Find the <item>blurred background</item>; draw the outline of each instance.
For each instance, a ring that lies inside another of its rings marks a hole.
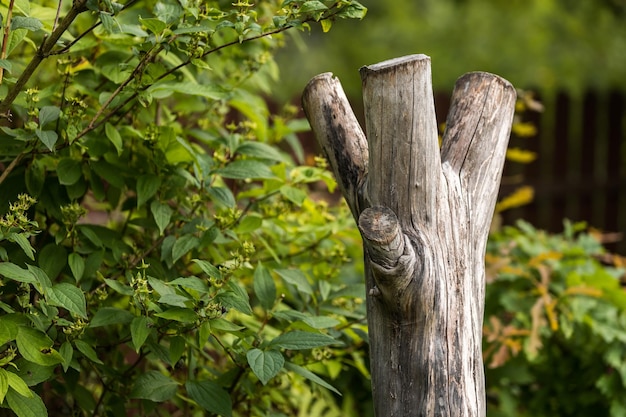
[[[501,212],[501,221],[508,225],[520,217],[547,231],[560,232],[565,218],[575,221],[586,221],[601,233],[610,250],[626,254],[626,85],[626,0],[362,0],[369,12],[363,21],[340,21],[325,35],[316,27],[310,32],[290,33],[289,45],[278,54],[281,76],[274,100],[299,102],[301,91],[310,78],[321,72],[332,72],[339,77],[358,116],[362,117],[361,90],[358,70],[361,66],[408,54],[423,53],[431,57],[438,122],[444,124],[455,79],[471,71],[488,71],[504,77],[525,93],[518,109],[520,118],[511,140],[510,149],[516,149],[507,162],[501,192],[501,199],[512,195],[512,208]]]

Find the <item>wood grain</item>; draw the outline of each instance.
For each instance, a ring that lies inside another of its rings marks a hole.
[[[325,151],[362,234],[365,250],[368,318],[372,381],[376,416],[485,416],[484,373],[482,359],[482,325],[484,306],[484,256],[488,232],[498,191],[515,104],[515,90],[506,80],[488,73],[469,73],[456,82],[442,143],[439,149],[431,80],[430,59],[424,55],[412,55],[361,68],[367,139],[356,121],[338,81],[329,74],[323,74],[313,79],[304,92],[303,105],[317,139]]]

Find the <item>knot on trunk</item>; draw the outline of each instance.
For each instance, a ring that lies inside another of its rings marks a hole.
[[[376,296],[382,294],[387,298],[393,299],[409,285],[415,269],[416,261],[415,252],[410,241],[402,231],[397,217],[392,210],[384,206],[374,206],[364,210],[359,217],[358,223],[371,264],[378,290],[374,290],[371,294]]]

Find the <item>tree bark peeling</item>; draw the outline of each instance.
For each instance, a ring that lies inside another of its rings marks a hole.
[[[484,374],[482,361],[481,340],[484,303],[484,254],[489,227],[497,195],[514,110],[515,90],[506,80],[488,73],[469,73],[457,80],[440,150],[438,143],[429,59],[426,55],[412,55],[361,68],[363,85],[367,138],[363,133],[351,110],[338,81],[327,73],[314,78],[305,88],[303,105],[314,132],[326,155],[361,231],[365,248],[367,301],[372,380],[376,416],[485,416]]]

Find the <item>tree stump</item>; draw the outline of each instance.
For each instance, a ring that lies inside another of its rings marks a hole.
[[[513,117],[516,94],[510,83],[495,75],[479,72],[465,74],[456,83],[440,148],[432,89],[430,58],[424,55],[410,55],[361,68],[367,136],[363,133],[338,80],[328,72],[314,77],[305,88],[303,96],[304,110],[360,229],[365,249],[367,304],[372,382],[376,416],[484,416],[486,411],[481,338],[484,310],[484,257],[489,229],[497,196]]]

